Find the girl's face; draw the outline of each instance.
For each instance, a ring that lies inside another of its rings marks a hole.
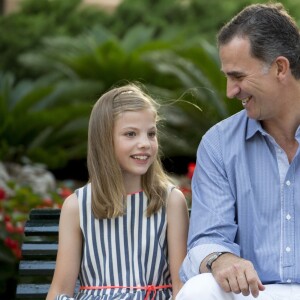
[[[137,179],[140,185],[141,175],[145,174],[156,157],[158,149],[157,132],[155,117],[153,111],[149,109],[144,109],[146,110],[125,112],[119,115],[115,121],[113,137],[115,154],[118,162],[122,170],[125,183],[127,179],[133,180]]]

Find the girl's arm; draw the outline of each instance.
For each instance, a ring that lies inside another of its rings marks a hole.
[[[61,213],[59,224],[59,240],[57,257],[56,262],[56,266],[52,282],[46,300],[54,300],[58,294],[65,294],[69,296],[73,296],[77,278],[79,271],[81,259],[82,239],[79,217],[79,206],[77,198],[75,194],[71,194],[64,202]]]
[[[167,204],[167,223],[168,221],[167,234],[168,247],[170,270],[172,280],[173,294],[173,300],[176,296],[183,284],[180,280],[179,275],[179,270],[182,263],[186,255],[187,251],[187,240],[189,220],[188,211],[185,197],[181,191],[177,189],[173,189],[169,197]]]

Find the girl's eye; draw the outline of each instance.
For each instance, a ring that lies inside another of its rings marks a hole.
[[[132,131],[133,132],[128,132],[124,134],[129,137],[133,137],[136,136],[136,133]]]
[[[149,137],[155,137],[156,136],[156,132],[154,131],[152,132],[150,132],[148,133]]]

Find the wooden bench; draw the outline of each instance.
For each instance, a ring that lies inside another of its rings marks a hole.
[[[25,225],[24,229],[25,239],[22,246],[22,259],[19,265],[19,282],[17,286],[16,299],[45,299],[54,273],[56,257],[58,246],[58,226],[60,214],[60,209],[32,209],[29,215],[29,218]],[[77,283],[77,288],[78,290],[79,283]]]
[[[22,247],[22,259],[19,265],[19,282],[17,286],[16,299],[45,299],[52,279],[55,266],[56,255],[58,246],[58,225],[60,213],[60,209],[32,209],[29,215],[29,218],[25,225],[24,231],[25,237]]]

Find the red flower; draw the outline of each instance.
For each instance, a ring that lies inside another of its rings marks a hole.
[[[60,196],[64,199],[71,195],[72,194],[72,190],[66,187],[64,187],[60,189],[59,190],[58,192]]]
[[[15,256],[19,259],[20,259],[22,255],[20,246],[18,241],[14,240],[9,237],[6,237],[4,241],[4,243],[7,247],[11,249]]]
[[[11,220],[11,216],[7,214],[4,216],[4,222],[10,222]]]
[[[12,249],[16,249],[18,247],[18,243],[17,241],[10,238],[11,237],[6,237],[4,241],[4,243],[8,248]]]
[[[50,198],[44,198],[42,202],[43,202],[43,205],[49,207],[47,206],[51,207],[53,204],[53,200]]]
[[[19,234],[23,234],[24,230],[24,229],[23,225],[17,225],[15,228],[15,232]]]
[[[185,196],[188,195],[192,194],[191,193],[191,189],[187,187],[180,187],[180,189]]]
[[[10,222],[6,222],[5,225],[6,231],[10,233],[14,233],[15,232],[15,228],[13,224]]]
[[[17,248],[13,249],[12,250],[12,251],[17,258],[18,259],[20,260],[22,257],[22,251],[20,247],[18,246]]]
[[[192,179],[194,171],[196,166],[195,162],[190,162],[188,165],[188,170],[187,177],[190,179]]]
[[[6,193],[4,189],[2,188],[0,188],[0,200],[2,200],[6,199]]]

